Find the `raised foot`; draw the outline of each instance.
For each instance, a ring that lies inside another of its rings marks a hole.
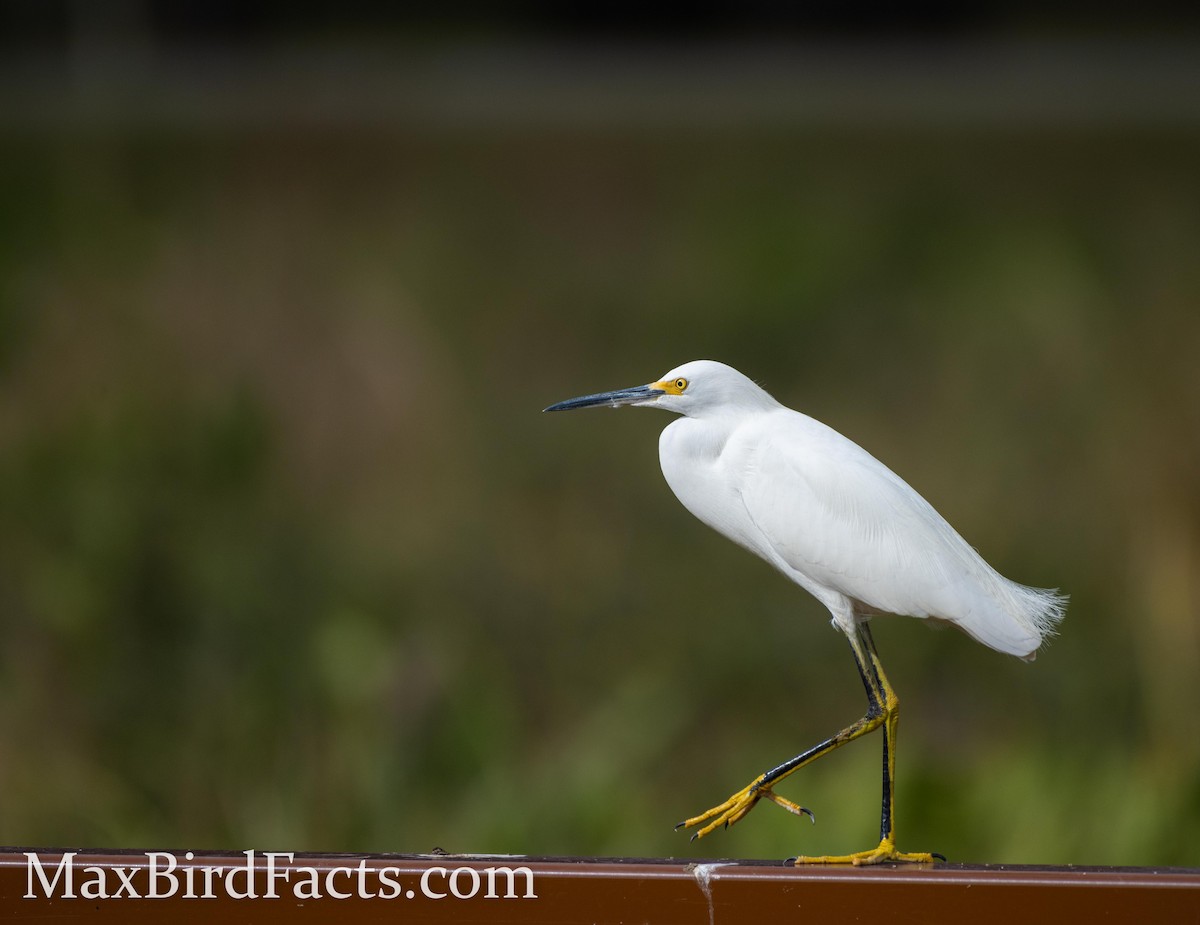
[[[815,824],[815,817],[810,810],[776,794],[768,787],[762,786],[762,776],[749,785],[735,793],[722,803],[698,815],[678,823],[675,828],[690,828],[701,826],[691,837],[693,841],[709,834],[719,827],[727,828],[739,821],[750,812],[760,799],[767,799],[796,815],[807,815]]]
[[[933,863],[935,859],[945,861],[943,856],[930,853],[906,853],[897,851],[891,840],[883,840],[876,848],[852,854],[839,856],[801,857],[793,858],[793,863],[798,866],[806,864],[841,864],[863,866],[894,862],[913,863]]]

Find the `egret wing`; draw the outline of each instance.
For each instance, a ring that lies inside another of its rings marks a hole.
[[[748,454],[741,482],[742,501],[761,538],[785,565],[811,582],[882,612],[943,619],[955,623],[980,640],[998,649],[1024,654],[1036,648],[1039,636],[1008,613],[1012,589],[1023,589],[996,573],[932,506],[898,476],[856,444],[821,423],[792,411],[773,416],[754,438],[755,452]]]

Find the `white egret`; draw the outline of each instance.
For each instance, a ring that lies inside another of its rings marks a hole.
[[[883,791],[880,842],[875,848],[845,856],[798,858],[797,862],[870,864],[889,861],[933,861],[930,853],[902,853],[896,849],[894,780],[898,700],[883,671],[867,622],[873,615],[900,614],[952,624],[990,648],[1030,660],[1064,614],[1066,599],[1056,591],[1022,586],[1000,575],[909,485],[855,443],[820,422],[783,406],[745,375],[719,362],[700,360],[681,365],[653,383],[571,399],[544,409],[556,411],[604,405],[656,407],[682,415],[662,431],[659,445],[662,474],[682,504],[701,521],[761,557],[828,607],[833,625],[847,636],[868,700],[865,716],[828,739],[761,775],[720,804],[678,825],[696,829],[693,839],[739,821],[764,797],[797,814],[810,812],[773,792],[773,787],[796,770],[856,738],[883,727]]]

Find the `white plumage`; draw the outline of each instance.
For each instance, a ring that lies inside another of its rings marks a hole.
[[[998,573],[907,483],[855,443],[815,419],[781,405],[751,380],[724,364],[701,359],[671,370],[661,381],[688,380],[683,394],[657,397],[652,405],[684,415],[666,427],[660,438],[660,463],[666,480],[684,507],[709,526],[765,559],[827,606],[839,628],[849,632],[853,620],[881,612],[947,621],[999,652],[1030,658],[1063,614],[1063,599],[1055,592],[1018,585]]]
[[[859,446],[821,422],[783,406],[747,377],[722,363],[700,359],[677,367],[652,384],[571,399],[545,409],[553,411],[602,405],[654,406],[681,415],[660,434],[660,462],[664,477],[682,504],[703,522],[758,555],[822,602],[849,641],[869,703],[864,717],[830,738],[760,775],[721,804],[679,825],[697,828],[695,838],[739,821],[764,797],[797,814],[809,811],[774,793],[773,787],[798,769],[850,741],[881,727],[884,732],[883,798],[879,847],[849,855],[798,859],[826,863],[872,864],[888,861],[932,862],[935,854],[899,852],[895,845],[894,802],[895,742],[899,702],[884,673],[867,622],[875,614],[890,613],[948,622],[997,651],[1030,659],[1063,616],[1066,599],[1056,591],[1023,586],[1000,575],[907,483]]]

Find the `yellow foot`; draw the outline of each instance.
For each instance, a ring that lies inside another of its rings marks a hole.
[[[806,815],[815,823],[815,818],[810,810],[776,794],[768,787],[761,786],[762,776],[749,785],[735,793],[725,801],[703,813],[676,824],[675,829],[702,826],[692,836],[693,841],[709,834],[719,827],[727,828],[741,820],[763,798],[770,800],[795,815]]]
[[[843,864],[862,866],[895,862],[918,863],[933,863],[935,859],[946,860],[940,855],[925,853],[905,853],[897,851],[892,841],[888,839],[881,842],[878,847],[849,855],[813,857],[797,857],[793,861],[797,866],[807,864]]]

